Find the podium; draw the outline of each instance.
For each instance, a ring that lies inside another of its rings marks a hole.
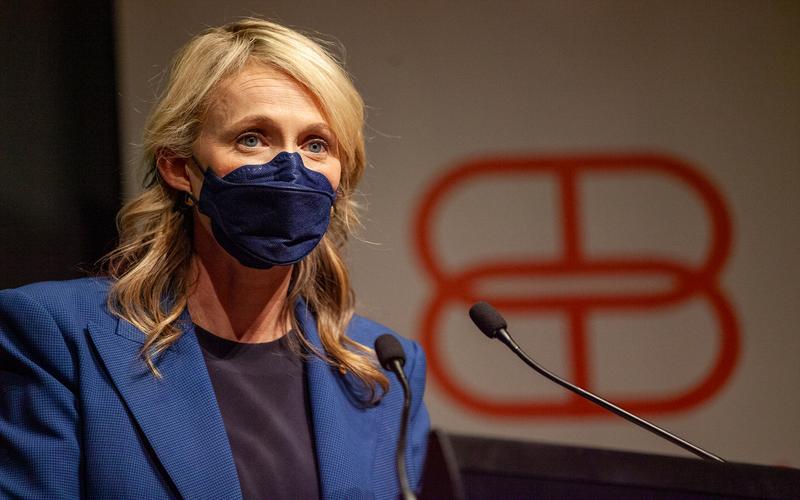
[[[515,499],[606,499],[622,500],[635,499],[671,500],[720,499],[800,499],[800,470],[796,469],[736,463],[717,463],[697,459],[609,450],[535,443],[450,434],[434,430],[429,437],[428,451],[419,499],[484,499],[488,498]]]

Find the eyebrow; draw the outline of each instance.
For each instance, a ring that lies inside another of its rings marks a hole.
[[[238,129],[258,124],[266,123],[268,126],[277,128],[277,122],[268,115],[258,114],[251,114],[253,115],[248,115],[236,121],[225,126],[226,129]]]
[[[279,123],[270,116],[262,114],[253,114],[244,117],[225,127],[229,132],[256,125],[261,126],[265,125],[269,128],[280,129]],[[322,135],[326,135],[335,141],[336,137],[329,125],[324,122],[316,122],[307,125],[300,130],[304,134],[314,132]]]

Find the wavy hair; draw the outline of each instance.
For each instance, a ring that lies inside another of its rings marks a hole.
[[[251,60],[271,65],[293,78],[306,88],[316,101],[338,141],[342,175],[330,226],[320,245],[293,269],[284,315],[289,318],[295,332],[301,332],[293,307],[298,299],[303,299],[314,315],[325,353],[317,352],[301,334],[296,336],[306,350],[323,358],[342,373],[352,373],[367,389],[373,401],[379,385],[385,392],[389,382],[376,365],[371,349],[348,338],[344,331],[353,314],[355,300],[341,249],[358,223],[357,206],[353,198],[354,190],[364,172],[365,156],[363,132],[364,108],[363,101],[339,61],[319,43],[291,29],[262,19],[247,18],[219,27],[209,29],[191,39],[178,53],[171,67],[168,84],[149,117],[144,130],[143,163],[147,170],[143,193],[124,205],[118,216],[119,245],[103,259],[103,271],[113,279],[107,304],[112,311],[147,334],[142,356],[154,375],[160,376],[155,359],[178,339],[183,330],[179,320],[186,306],[191,285],[192,233],[192,211],[182,209],[183,195],[166,184],[157,170],[158,157],[166,152],[188,159],[215,90],[222,80],[235,75]]]

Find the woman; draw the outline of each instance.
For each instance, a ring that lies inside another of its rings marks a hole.
[[[399,487],[393,463],[402,399],[399,383],[377,367],[370,347],[385,327],[353,315],[354,299],[340,250],[357,219],[352,194],[364,170],[363,103],[343,70],[321,46],[290,29],[258,19],[248,19],[203,32],[177,54],[167,87],[146,125],[144,147],[149,176],[144,193],[124,206],[119,216],[120,245],[105,258],[105,277],[30,285],[0,294],[0,496],[35,498],[307,498],[396,498]],[[422,400],[425,358],[416,344],[402,339],[413,395],[407,465],[412,486],[419,482],[429,421]]]

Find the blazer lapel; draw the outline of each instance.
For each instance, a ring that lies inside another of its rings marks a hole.
[[[372,468],[377,437],[376,414],[380,408],[367,409],[356,399],[346,377],[341,377],[337,371],[317,356],[311,355],[306,364],[309,394],[322,493],[324,498],[358,498],[371,497],[373,489],[372,481],[373,473]],[[295,310],[303,332],[309,342],[324,353],[314,318],[301,300]]]
[[[216,399],[199,345],[189,316],[186,312],[181,322],[188,326],[179,339],[156,363],[163,377],[156,380],[139,355],[144,339],[143,333],[126,321],[109,318],[101,323],[89,325],[89,331],[94,344],[112,380],[143,433],[182,497],[189,499],[241,499],[241,494],[237,471]]]

